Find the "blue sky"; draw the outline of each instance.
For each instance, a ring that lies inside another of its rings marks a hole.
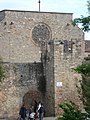
[[[81,16],[82,15],[86,16],[88,15],[87,4],[87,0],[41,0],[41,11],[52,12],[58,12],[62,13],[60,12],[67,13],[73,13],[73,18],[76,18]],[[39,9],[38,0],[0,0],[0,10],[8,9],[13,10],[23,10],[34,11],[38,11]],[[85,38],[86,40],[90,40],[90,32],[85,34]]]

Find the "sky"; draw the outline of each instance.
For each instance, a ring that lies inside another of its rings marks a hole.
[[[66,13],[73,13],[73,18],[71,19],[77,18],[82,16],[80,15],[87,16],[88,16],[87,4],[87,0],[41,0],[39,1],[41,1],[40,7],[40,11],[45,12],[56,12],[63,13],[61,12]],[[39,10],[39,6],[38,1],[40,0],[5,0],[0,0],[0,11],[3,10],[7,9],[10,10],[18,10],[33,11],[37,11]],[[86,31],[85,36],[85,40],[90,40],[90,32],[87,33]]]

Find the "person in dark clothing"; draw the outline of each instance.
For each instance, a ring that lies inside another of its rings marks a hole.
[[[27,111],[24,105],[24,103],[20,109],[19,115],[20,115],[22,120],[25,120],[26,116],[26,113]]]
[[[41,106],[39,110],[38,109],[39,115],[40,120],[43,120],[44,114],[44,108],[42,103]]]
[[[34,111],[36,114],[38,104],[36,100],[34,102]]]

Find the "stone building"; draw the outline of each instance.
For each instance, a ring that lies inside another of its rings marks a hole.
[[[40,101],[44,104],[46,116],[58,116],[61,112],[59,108],[58,109],[58,104],[66,100],[70,100],[76,103],[77,105],[82,106],[82,104],[79,99],[77,90],[76,86],[80,77],[77,73],[76,73],[71,69],[82,63],[84,56],[84,35],[83,31],[76,26],[72,26],[72,13],[66,13],[44,12],[26,11],[8,10],[0,11],[0,51],[1,63],[5,69],[5,75],[4,79],[0,85],[0,117],[16,117],[22,104],[25,103],[26,107],[28,108],[32,106],[34,100]]]

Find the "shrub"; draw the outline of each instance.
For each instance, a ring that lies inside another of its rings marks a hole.
[[[82,79],[80,83],[81,85],[81,87],[82,93],[80,97],[81,97],[81,99],[83,102],[85,110],[88,114],[89,119],[90,117],[90,63],[88,63],[79,65],[75,68],[74,69],[74,70],[82,75]]]
[[[81,113],[81,112],[75,104],[71,102],[70,103],[66,102],[64,102],[58,105],[60,106],[58,107],[62,108],[64,112],[62,116],[58,117],[57,120],[85,120],[87,116],[87,114],[85,113]]]

